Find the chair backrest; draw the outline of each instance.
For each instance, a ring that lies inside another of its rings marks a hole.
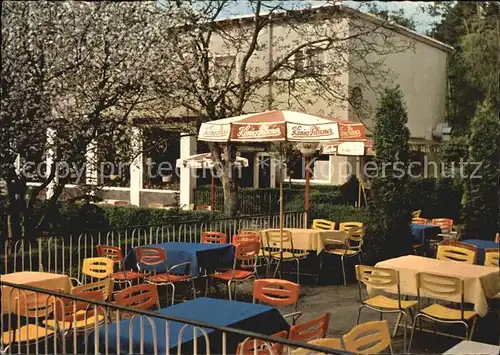
[[[351,228],[361,228],[363,227],[363,223],[359,222],[341,222],[339,226],[339,230],[342,231],[348,232]]]
[[[87,258],[83,260],[82,274],[98,279],[103,279],[109,277],[113,272],[114,267],[114,263],[111,259],[104,257],[96,257],[92,258]]]
[[[416,217],[412,218],[411,224],[418,224],[423,225],[427,224],[427,219],[423,218]]]
[[[248,241],[259,242],[260,244],[260,236],[259,234],[251,233],[246,233],[244,234],[237,234],[233,235],[232,240],[232,244],[236,246],[237,245],[242,242],[250,242]]]
[[[335,222],[323,219],[314,219],[312,225],[312,229],[319,230],[334,230],[335,228]]]
[[[54,314],[55,318],[60,321],[73,322],[82,321],[96,314],[95,310],[96,308],[99,315],[103,313],[102,307],[98,306],[94,308],[89,302],[79,301],[64,298],[57,301],[55,310]],[[84,298],[90,301],[105,301],[105,295],[100,291],[85,291],[81,292],[72,292],[72,295]]]
[[[16,297],[15,301],[16,306],[14,309],[13,313],[22,316],[30,318],[45,318],[51,314],[55,307],[57,300],[54,296],[36,292],[27,291],[25,292],[20,292],[16,293]],[[62,292],[62,290],[56,290],[54,291]]]
[[[279,343],[272,343],[266,342],[262,340],[250,338],[246,338],[243,342],[239,343],[236,351],[236,355],[251,355],[255,354],[260,355],[273,355],[282,354],[283,344]],[[287,332],[285,330],[274,334],[271,336],[282,338],[287,338]]]
[[[485,256],[484,265],[487,266],[494,266],[499,267],[499,263],[500,251],[498,248],[489,248],[485,249]]]
[[[114,280],[111,278],[107,278],[98,281],[74,287],[71,292],[71,294],[85,294],[93,292],[100,292],[103,296],[105,300],[110,299],[114,288]]]
[[[260,229],[244,228],[238,230],[238,234],[256,234],[260,236]]]
[[[364,284],[369,287],[376,289],[384,289],[389,287],[398,285],[398,274],[397,270],[392,269],[369,266],[363,265],[356,265],[356,277],[358,281]]]
[[[227,235],[225,233],[219,232],[203,232],[201,242],[204,243],[225,244],[227,243],[228,239]]]
[[[412,218],[420,218],[421,212],[421,210],[415,210],[417,211],[413,211],[412,214]]]
[[[296,325],[294,325],[290,328],[289,337],[290,340],[302,341],[306,342],[311,340],[320,338],[324,338],[328,329],[331,316],[330,313],[326,312],[321,316],[310,321]]]
[[[451,231],[454,223],[453,219],[445,218],[434,218],[436,219],[432,219],[431,223],[436,226],[442,227],[441,228],[441,229],[443,233],[447,233]]]
[[[146,247],[136,247],[135,250],[137,262],[138,265],[154,266],[160,265],[166,262],[167,258],[166,252],[163,248],[155,247]]]
[[[468,244],[455,241],[444,241],[438,248],[436,258],[440,260],[446,260],[462,262],[473,264],[476,262],[477,248],[473,245]]]
[[[344,346],[346,351],[356,354],[377,354],[389,348],[392,354],[391,340],[390,333],[387,321],[383,320],[384,321],[375,321],[363,323],[356,326],[343,336]]]
[[[130,286],[118,292],[114,295],[114,299],[115,303],[124,306],[136,309],[145,310],[150,310],[155,308],[159,308],[159,296],[156,284],[140,284],[138,285]]]
[[[266,231],[265,236],[266,243],[268,248],[275,249],[279,249],[281,248],[293,251],[294,249],[293,244],[293,240],[292,236],[291,231],[287,230],[283,230],[282,237],[279,229],[274,229]]]
[[[300,285],[289,281],[277,279],[259,279],[254,281],[253,290],[253,303],[257,300],[265,304],[276,306],[296,305],[299,299]]]
[[[248,241],[242,242],[237,244],[235,250],[235,268],[236,266],[236,262],[239,262],[239,267],[245,269],[250,269],[248,268],[256,269],[257,257],[259,255],[261,244],[260,246],[260,242],[254,241]]]
[[[122,249],[118,247],[105,245],[98,245],[96,246],[97,254],[99,257],[104,257],[113,260],[114,263],[118,263],[123,261],[124,257]]]
[[[464,309],[464,281],[460,278],[429,273],[422,273],[417,273],[417,295],[420,309],[421,296],[420,298],[421,290],[422,290],[426,293],[425,297],[433,297],[437,299],[445,300],[453,302],[460,303],[461,317],[463,321]]]
[[[351,227],[351,228],[347,230],[347,246],[351,249],[360,250],[362,246],[364,237],[365,229],[362,227]]]

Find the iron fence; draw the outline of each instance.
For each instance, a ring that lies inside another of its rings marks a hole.
[[[349,354],[341,351],[245,330],[212,324],[134,308],[125,307],[114,303],[97,301],[70,294],[0,281],[2,289],[1,325],[3,334],[0,349],[2,354],[73,354],[77,353],[94,354],[168,354],[203,353],[232,354],[236,353],[235,342],[254,342],[255,347],[258,341],[273,354],[272,344],[282,344],[282,353],[289,354],[295,348],[307,349],[312,353],[337,354]],[[128,322],[121,323],[126,318]]]
[[[279,228],[279,214],[270,214],[269,215],[243,216],[232,218],[215,219],[208,221],[190,221],[176,222],[162,225],[138,226],[99,232],[87,232],[77,235],[55,235],[39,237],[31,240],[3,241],[4,259],[0,267],[2,274],[20,271],[41,271],[66,274],[77,279],[81,279],[81,267],[83,259],[96,256],[96,246],[100,244],[120,246],[126,256],[132,248],[143,245],[171,242],[200,242],[202,232],[209,231],[219,231],[227,234],[230,238],[241,229],[274,228]],[[306,211],[284,213],[283,223],[285,228],[307,228]]]

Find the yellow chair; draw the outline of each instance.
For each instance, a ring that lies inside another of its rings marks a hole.
[[[447,260],[467,263],[470,264],[475,264],[476,259],[477,249],[474,245],[471,245],[454,241],[446,241],[439,245],[438,248],[436,258],[440,260]]]
[[[360,227],[356,227],[352,226],[347,231],[347,238],[344,244],[335,243],[330,245],[326,243],[324,251],[322,252],[326,253],[340,256],[341,258],[342,269],[343,275],[344,285],[347,285],[345,266],[346,260],[344,259],[353,257],[358,256],[359,262],[361,265],[361,254],[364,235],[364,228]],[[319,263],[322,265],[322,261]]]
[[[343,222],[339,224],[339,230],[342,231],[348,232],[351,228],[363,228],[363,223],[359,222]]]
[[[28,347],[43,341],[47,341],[55,335],[55,331],[48,327],[29,323],[15,329],[2,331],[2,354],[10,352],[9,347],[13,344],[20,347],[17,350],[18,353],[28,353]],[[56,299],[52,296],[45,294],[34,292],[25,291],[20,291],[15,300],[17,305],[13,313],[22,318],[38,318],[40,324],[47,320],[50,314],[52,314],[56,304]],[[22,346],[26,346],[26,351],[22,351]],[[63,290],[56,290],[60,292]],[[42,345],[37,345],[41,347]]]
[[[339,338],[322,338],[320,339],[316,339],[306,342],[309,344],[332,349],[337,350],[344,350],[344,348],[342,344],[342,340]],[[319,355],[324,353],[319,353],[303,348],[299,348],[292,351],[291,354],[296,355],[305,355],[314,354]]]
[[[313,220],[312,229],[319,230],[334,230],[335,228],[335,222],[323,219],[315,219]]]
[[[417,211],[413,211],[412,214],[412,218],[420,218],[421,212],[421,210],[415,210]]]
[[[426,318],[438,323],[449,324],[464,324],[466,331],[465,338],[445,333],[437,332],[434,327],[434,333],[471,340],[473,334],[477,316],[477,312],[464,310],[465,297],[464,296],[464,281],[458,278],[428,273],[419,273],[417,276],[417,295],[419,311],[414,319],[412,332],[409,345],[408,352],[410,352],[412,342],[418,318]],[[435,303],[422,309],[421,306],[422,303],[421,290],[431,297],[461,304],[459,309],[451,308]],[[470,333],[467,321],[472,320],[472,327]]]
[[[359,323],[362,309],[366,307],[372,310],[379,312],[382,317],[382,313],[398,313],[405,318],[404,335],[404,349],[406,351],[408,318],[407,309],[411,313],[412,308],[417,305],[417,300],[402,300],[400,290],[399,274],[397,270],[361,265],[356,265],[356,277],[358,281],[360,299],[361,305],[358,311],[357,325]],[[383,295],[379,295],[363,300],[362,295],[362,284],[377,290],[383,290],[392,287],[397,287],[397,300]],[[400,316],[394,328],[393,336],[396,336],[399,329]]]
[[[282,262],[296,262],[297,266],[297,283],[299,283],[300,266],[300,260],[306,259],[308,255],[307,251],[301,250],[297,250],[294,248],[292,235],[289,230],[283,230],[283,234],[281,238],[280,230],[270,230],[265,233],[265,237],[267,244],[266,250],[269,254],[269,261],[277,260],[278,262],[273,276],[274,278]]]
[[[355,354],[376,354],[380,353],[388,348],[390,349],[390,353],[393,354],[390,334],[387,321],[383,320],[384,321],[376,321],[368,322],[357,325],[348,332],[343,337],[345,351]]]
[[[114,261],[108,258],[104,257],[94,257],[92,258],[87,258],[83,260],[82,272],[84,276],[85,275],[99,280],[107,278],[114,272]]]
[[[113,292],[114,286],[114,280],[111,278],[107,278],[102,280],[73,287],[71,292],[72,294],[88,292],[101,291],[104,296],[104,300],[110,300]]]
[[[498,248],[488,248],[486,249],[485,250],[485,258],[484,265],[486,266],[499,267],[499,263],[500,251]]]

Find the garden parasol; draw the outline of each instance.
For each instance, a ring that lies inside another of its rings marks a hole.
[[[335,119],[323,116],[313,115],[300,112],[275,110],[232,117],[202,123],[198,137],[202,141],[227,143],[232,142],[280,142],[280,151],[283,156],[283,142],[287,141],[294,142],[333,142],[338,140],[365,139],[365,129],[363,124],[344,120]],[[282,237],[283,225],[283,179],[280,179],[280,232]]]
[[[176,167],[178,168],[185,167],[183,168],[204,169],[213,169],[215,164],[211,153],[202,153],[200,154],[193,155],[183,159],[177,159],[176,163]],[[215,186],[214,175],[212,172],[211,177],[211,211],[215,211]],[[243,157],[237,156],[235,162],[236,167],[249,167],[248,159]]]

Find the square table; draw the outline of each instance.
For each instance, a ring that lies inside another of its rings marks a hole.
[[[492,355],[498,355],[500,352],[500,346],[494,345],[479,342],[464,340],[459,343],[442,354],[445,355],[467,355],[471,354]]]
[[[72,284],[69,276],[62,274],[28,271],[21,272],[16,272],[3,275],[0,276],[0,280],[3,282],[7,282],[15,284],[32,286],[44,289],[53,290],[66,293],[70,293],[72,288]],[[2,304],[1,308],[2,314],[7,314],[14,311],[16,306],[15,298],[17,297],[18,293],[15,288],[9,287],[11,286],[2,285],[1,291],[2,295]]]
[[[476,246],[477,250],[476,260],[476,264],[481,265],[485,264],[484,263],[485,257],[485,249],[492,248],[500,249],[500,243],[499,243],[493,241],[489,241],[474,239],[467,239],[469,240],[464,240],[460,242]]]
[[[192,274],[194,277],[198,276],[201,268],[208,270],[213,270],[217,268],[232,267],[234,258],[234,246],[230,244],[188,243],[190,242],[167,242],[158,244],[144,245],[146,247],[158,247],[164,249],[167,255],[167,263],[169,268],[177,264],[187,262],[191,262],[193,267]],[[132,269],[136,267],[137,263],[135,248],[133,248],[126,257],[124,266],[128,269]],[[167,272],[167,268],[164,264],[156,268],[156,272]],[[154,270],[154,267],[144,265],[141,269],[149,271]],[[177,270],[173,270],[174,273],[183,273],[182,267]],[[190,273],[191,269],[185,272]]]
[[[474,304],[474,310],[481,316],[487,315],[488,307],[487,299],[492,297],[500,291],[500,270],[496,267],[488,267],[445,260],[440,260],[412,255],[409,255],[383,261],[376,264],[377,267],[394,269],[399,271],[401,294],[417,296],[416,279],[416,275],[421,272],[433,273],[446,276],[457,277],[464,280],[464,286],[465,302]],[[395,286],[384,291],[392,293],[398,293]],[[372,296],[377,292],[371,288],[367,288],[369,294]],[[448,301],[460,302],[460,300],[453,299],[444,299]],[[421,295],[426,297],[425,292]]]
[[[318,255],[324,248],[323,239],[337,240],[338,241],[344,243],[347,238],[347,233],[343,231],[335,230],[319,230],[311,229],[289,228],[284,228],[284,230],[290,231],[292,235],[294,249],[300,250],[311,251],[315,251]],[[262,239],[267,231],[275,230],[277,229],[264,229],[259,231]],[[265,247],[265,241],[263,241],[264,245]]]
[[[219,326],[224,326],[258,333],[267,335],[271,335],[282,330],[289,330],[289,325],[277,309],[269,306],[229,300],[208,298],[198,298],[196,299],[158,310],[157,313],[182,319],[196,321]],[[141,353],[141,333],[145,339],[142,341],[145,354],[165,354],[168,348],[171,354],[176,354],[179,343],[182,345],[182,353],[193,353],[193,327],[188,325],[182,334],[182,340],[179,342],[179,334],[185,323],[173,321],[168,321],[168,334],[165,320],[160,318],[149,318],[154,325],[154,329],[147,316],[143,320],[143,331],[141,331],[141,322],[140,317],[135,317],[131,325],[131,318],[107,325],[108,348],[106,352],[106,327],[100,326],[99,332],[99,349],[101,353],[115,353],[119,343],[121,353]],[[222,353],[222,332],[208,328],[203,328],[208,335],[211,353]],[[239,342],[246,338],[232,333],[226,333],[227,339],[227,353],[234,353]],[[205,353],[205,341],[201,331],[197,330],[198,348],[198,353]],[[94,335],[90,336],[89,343],[94,344]],[[154,344],[154,334],[156,338],[156,350]]]
[[[413,237],[413,244],[419,244],[426,245],[428,240],[436,238],[438,234],[442,233],[441,227],[427,224],[411,224],[411,230]]]

